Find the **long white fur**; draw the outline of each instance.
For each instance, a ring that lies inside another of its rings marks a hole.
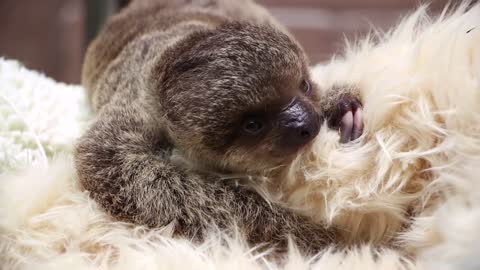
[[[169,229],[151,230],[113,221],[89,198],[87,193],[81,190],[76,181],[70,159],[66,158],[62,161],[58,160],[52,163],[49,168],[33,168],[21,176],[1,177],[0,204],[0,269],[7,269],[234,269],[350,269],[354,267],[358,269],[407,269],[409,263],[400,257],[393,250],[373,251],[368,246],[347,252],[326,251],[317,258],[303,258],[292,248],[290,256],[284,265],[280,266],[266,260],[263,255],[256,255],[246,247],[241,239],[230,239],[214,232],[206,242],[198,246],[194,246],[187,240],[169,238]]]
[[[281,266],[268,261],[262,254],[256,255],[244,245],[242,239],[227,239],[214,231],[208,241],[196,247],[186,240],[169,238],[169,228],[152,230],[112,221],[77,184],[69,151],[65,149],[64,158],[51,159],[54,153],[45,153],[50,159],[48,167],[37,166],[21,173],[11,171],[11,165],[0,168],[4,173],[0,177],[0,269],[252,269],[479,269],[480,182],[476,180],[480,172],[479,160],[480,146],[479,88],[480,66],[480,29],[465,33],[472,28],[480,26],[480,4],[467,11],[465,3],[453,13],[437,20],[430,19],[423,8],[407,18],[393,31],[373,42],[373,37],[347,48],[345,56],[314,69],[313,73],[324,91],[338,84],[354,85],[360,89],[365,107],[365,133],[358,142],[342,146],[338,144],[338,134],[323,129],[314,151],[299,159],[293,169],[304,168],[305,180],[298,182],[298,170],[292,170],[292,177],[284,183],[284,198],[300,211],[343,227],[346,240],[399,241],[416,257],[415,262],[405,259],[400,252],[388,248],[376,251],[367,244],[345,251],[327,250],[314,258],[303,258],[292,248],[289,258]],[[23,74],[13,86],[24,92],[22,80],[37,81],[39,85],[49,80],[10,61],[0,60],[0,87],[5,84],[5,72]],[[65,85],[48,83],[51,92],[66,89]],[[41,100],[34,100],[32,110],[46,110]],[[21,101],[12,95],[8,99],[13,103]],[[58,128],[52,121],[40,123]],[[14,93],[1,88],[1,94]],[[65,142],[74,143],[69,136]],[[398,231],[401,225],[408,229]]]

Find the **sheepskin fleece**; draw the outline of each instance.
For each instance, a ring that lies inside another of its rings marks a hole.
[[[464,253],[479,254],[478,243],[480,225],[478,225],[480,184],[480,44],[480,3],[472,6],[465,2],[435,18],[429,17],[425,8],[421,8],[402,22],[396,29],[386,33],[373,33],[366,39],[347,47],[344,55],[314,69],[315,79],[323,91],[344,87],[353,87],[359,91],[364,107],[365,130],[363,136],[354,142],[344,145],[338,144],[338,133],[327,129],[322,130],[316,141],[312,152],[308,153],[292,167],[291,177],[284,183],[282,196],[291,206],[320,221],[326,220],[339,229],[348,242],[362,241],[393,244],[401,247],[410,254],[419,255],[429,248],[439,251],[444,243],[444,254],[435,260]]]
[[[307,186],[314,182],[315,191],[326,194],[327,202],[316,209],[321,217],[333,221],[343,211],[374,209],[373,213],[391,208],[398,212],[397,202],[410,202],[410,194],[400,191],[412,177],[402,180],[406,172],[416,175],[427,167],[433,176],[424,177],[433,190],[445,190],[435,187],[449,185],[453,190],[429,216],[416,218],[405,241],[422,243],[426,228],[433,229],[439,241],[418,251],[415,262],[403,258],[397,251],[390,249],[375,250],[366,245],[346,251],[327,250],[313,258],[302,257],[292,248],[288,258],[280,265],[246,247],[241,239],[228,239],[215,231],[205,243],[195,246],[187,240],[169,238],[169,228],[151,230],[113,221],[99,209],[78,184],[72,164],[71,151],[74,141],[89,120],[82,88],[57,83],[12,61],[0,59],[0,255],[0,269],[480,269],[480,234],[480,182],[475,180],[480,173],[478,133],[479,108],[474,106],[479,100],[479,31],[467,29],[480,24],[479,6],[467,13],[463,10],[437,21],[430,21],[422,9],[411,16],[392,33],[384,35],[379,45],[368,41],[347,49],[346,57],[314,69],[314,76],[323,89],[341,83],[359,86],[365,99],[366,131],[360,142],[341,147],[335,143],[339,135],[323,129],[310,162],[301,161],[307,172]],[[298,191],[291,201],[292,205],[309,199],[308,192]],[[378,178],[377,175],[394,175],[392,168],[400,165],[397,178]],[[417,168],[418,156],[434,163]],[[413,139],[420,140],[425,136],[426,144],[410,144]],[[394,114],[405,107],[402,122]],[[331,189],[315,189],[322,185],[337,188],[338,195]],[[306,183],[293,183],[289,187],[296,190]],[[348,176],[344,185],[339,176]],[[352,174],[358,174],[358,183],[352,178]],[[342,191],[351,184],[353,191]],[[373,177],[370,183],[363,175]],[[391,183],[384,179],[398,179]],[[323,178],[328,174],[337,176]]]

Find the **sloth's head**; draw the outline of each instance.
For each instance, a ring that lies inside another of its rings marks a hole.
[[[172,64],[166,67],[157,89],[161,89],[161,97],[169,134],[175,145],[186,157],[206,166],[231,172],[252,173],[260,173],[273,168],[290,163],[302,149],[309,145],[318,133],[323,119],[317,110],[318,92],[315,85],[311,82],[304,52],[290,37],[271,28],[239,24],[230,24],[210,32],[198,33],[184,42],[183,47],[171,52]]]

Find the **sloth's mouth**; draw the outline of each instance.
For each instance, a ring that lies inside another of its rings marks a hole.
[[[340,124],[339,130],[340,134],[340,143],[346,143],[355,140],[361,136],[363,132],[363,128],[364,126],[363,121],[362,108],[359,106],[352,106],[350,110],[347,110],[341,119]]]

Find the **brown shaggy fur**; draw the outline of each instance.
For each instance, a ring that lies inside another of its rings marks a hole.
[[[97,114],[96,120],[77,145],[75,157],[79,178],[92,197],[115,218],[153,227],[160,227],[172,224],[177,235],[201,239],[211,225],[229,232],[238,229],[251,244],[268,243],[284,247],[290,235],[305,252],[316,252],[335,240],[335,231],[327,228],[276,204],[270,204],[247,185],[224,179],[226,173],[262,172],[287,163],[294,159],[296,152],[282,152],[274,156],[275,129],[260,140],[246,139],[231,131],[239,116],[239,112],[279,110],[291,95],[291,89],[298,89],[301,82],[309,77],[306,60],[302,49],[291,39],[265,10],[248,0],[204,1],[178,4],[185,1],[151,1],[135,1],[117,15],[112,17],[88,50],[84,66],[83,83],[87,90],[92,107]],[[310,96],[293,94],[306,110],[314,110],[319,101],[315,90]],[[183,166],[173,160],[179,156],[196,167]]]

